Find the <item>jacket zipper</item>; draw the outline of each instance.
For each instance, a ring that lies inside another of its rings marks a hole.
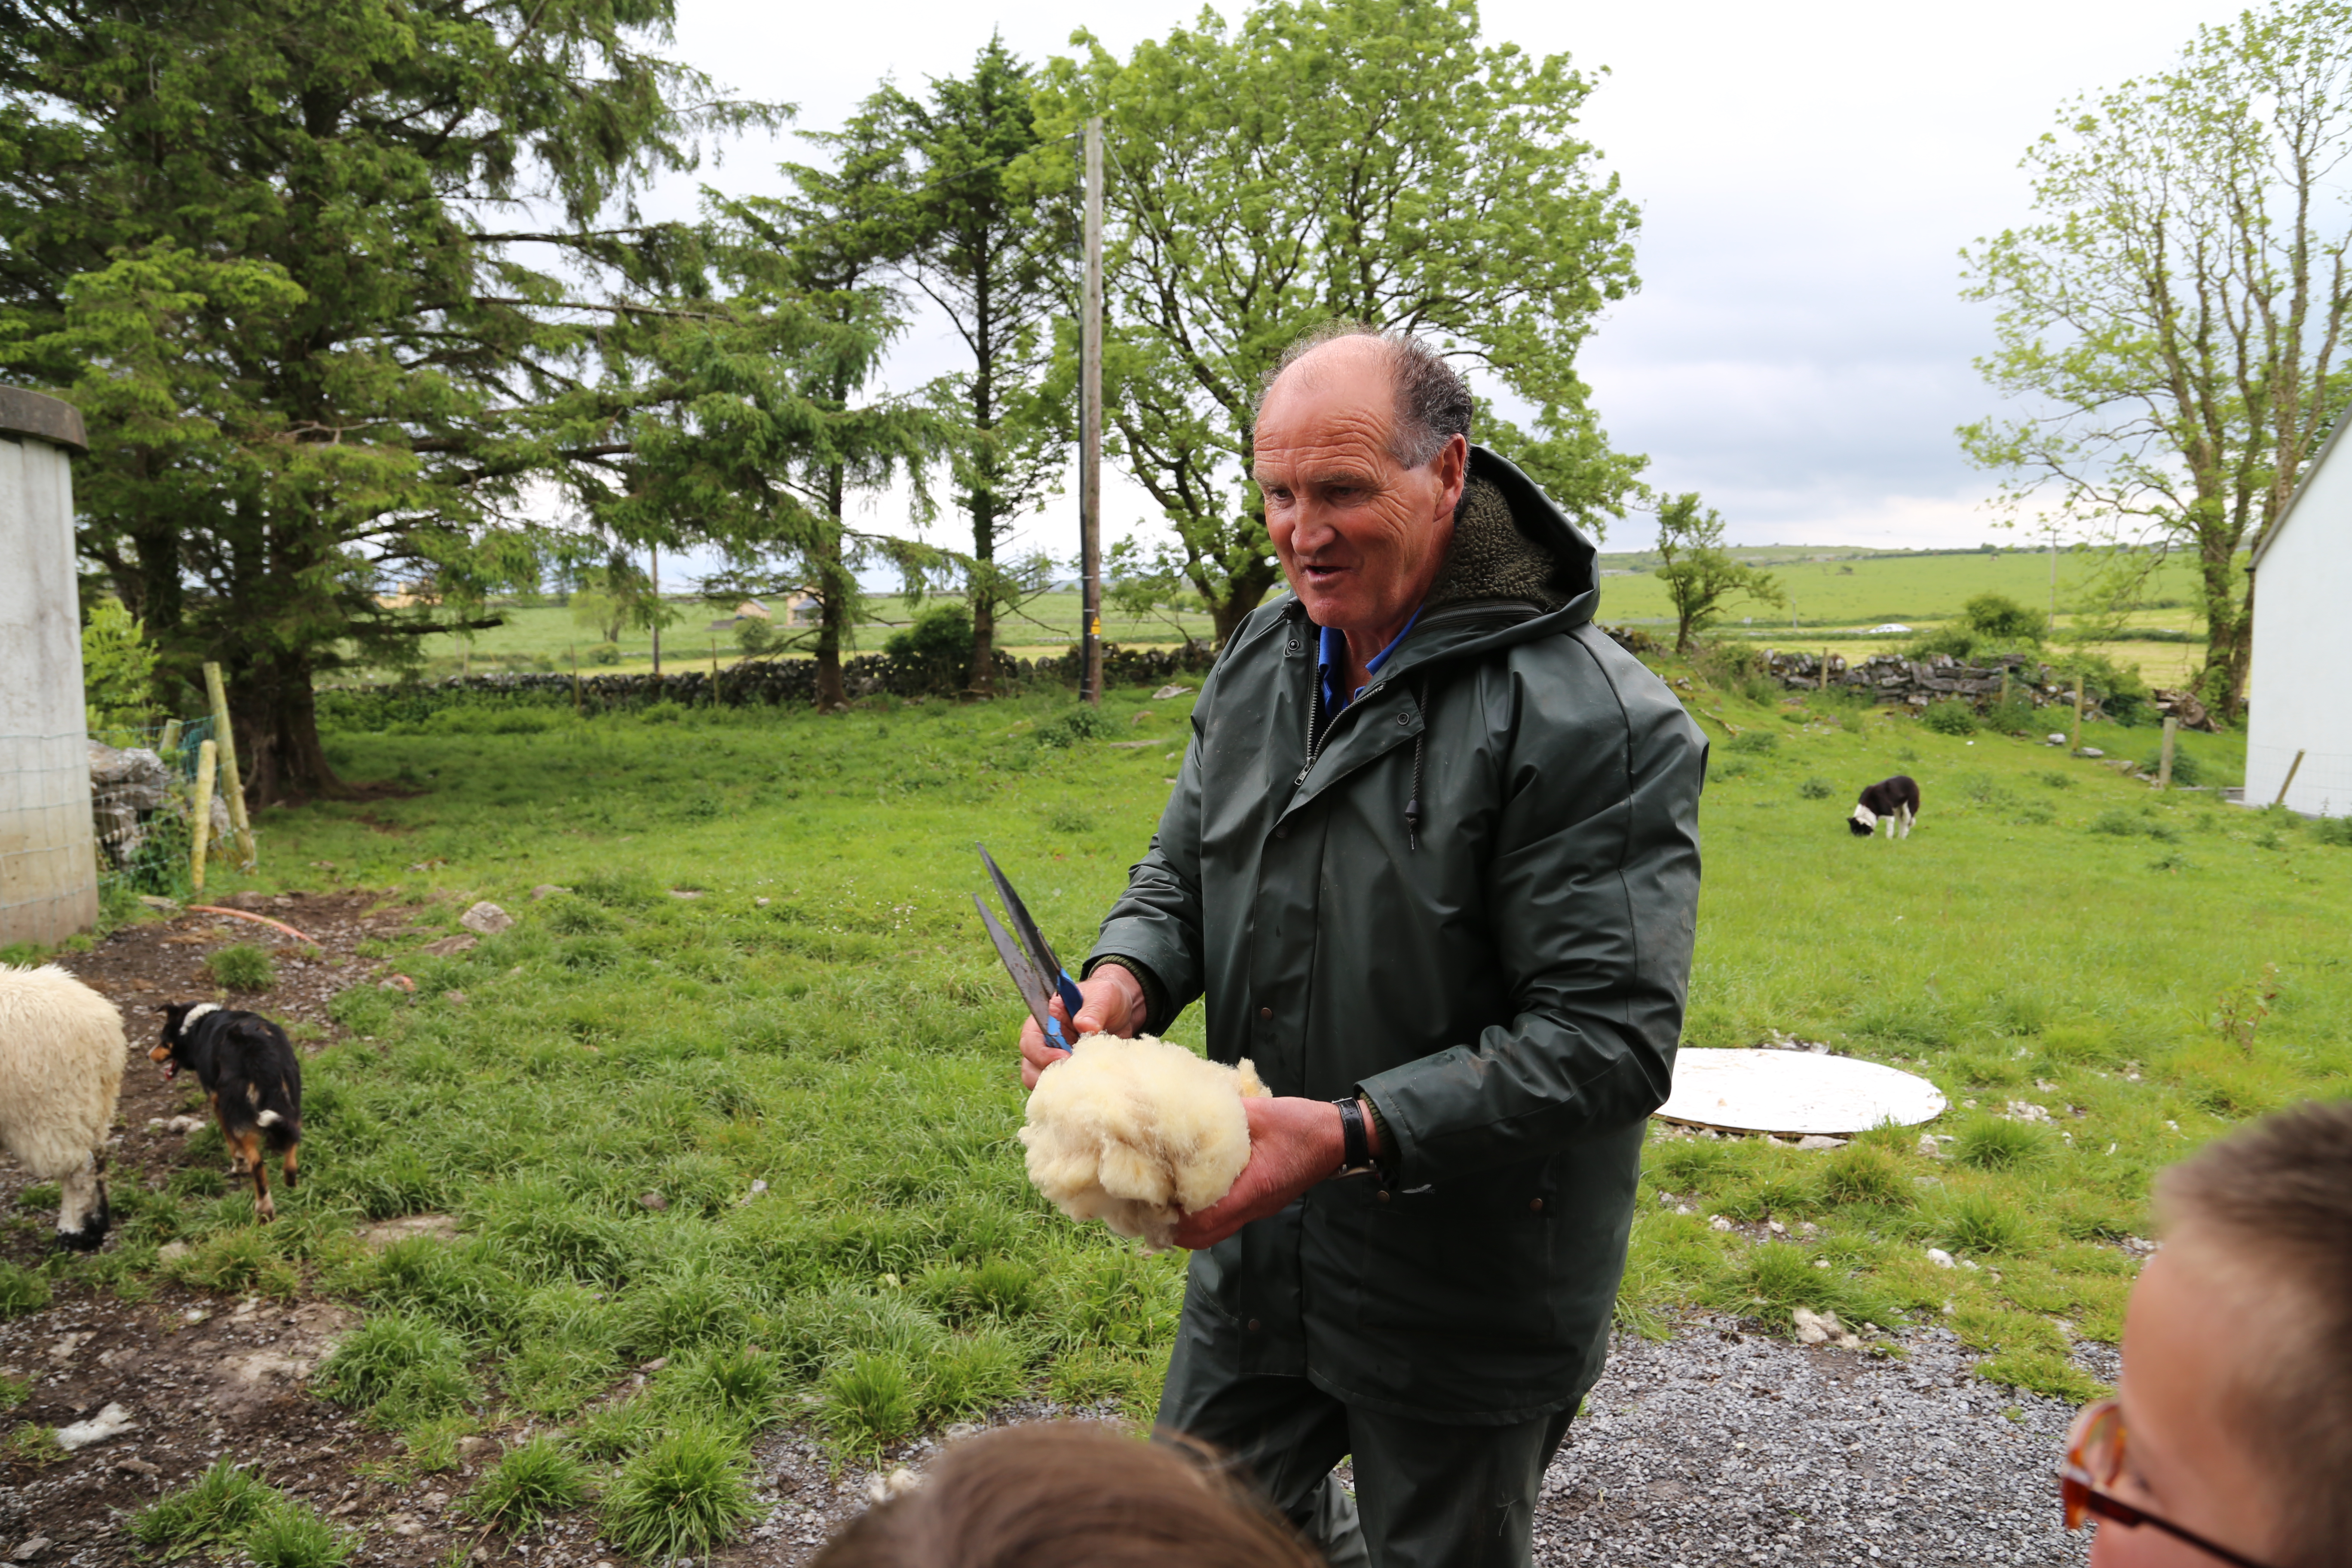
[[[1318,739],[1321,689],[1320,668],[1310,664],[1310,700],[1307,713],[1304,764],[1294,778],[1294,789],[1303,786],[1317,760],[1318,751]]]

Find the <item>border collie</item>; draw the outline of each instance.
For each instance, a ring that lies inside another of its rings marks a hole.
[[[1920,808],[1920,791],[1916,782],[1907,775],[1895,775],[1864,787],[1848,821],[1853,837],[1873,837],[1877,824],[1885,821],[1890,841],[1898,837],[1906,838]]]
[[[251,1174],[260,1219],[273,1220],[275,1210],[262,1161],[263,1145],[282,1155],[283,1176],[289,1191],[297,1185],[301,1089],[299,1058],[280,1026],[260,1016],[205,1003],[165,1005],[163,1040],[149,1052],[152,1060],[164,1064],[167,1081],[184,1067],[194,1072],[203,1085],[240,1175]]]

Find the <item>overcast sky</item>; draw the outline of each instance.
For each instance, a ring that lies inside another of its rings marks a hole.
[[[1964,8],[1852,4],[1611,5],[1487,0],[1485,34],[1610,73],[1588,103],[1584,126],[1645,216],[1638,251],[1643,289],[1603,321],[1583,362],[1615,443],[1651,457],[1650,481],[1664,490],[1696,489],[1727,516],[1735,542],[1958,546],[2000,537],[1983,504],[1994,483],[1961,460],[1952,429],[1996,406],[1969,363],[1990,345],[1990,310],[1959,300],[1961,247],[2027,217],[2020,155],[2067,99],[2161,67],[2196,29],[2237,9],[2169,0],[1991,0]],[[1198,14],[1185,0],[1129,0],[1116,7],[1029,0],[984,5],[878,0],[845,7],[682,0],[676,52],[744,95],[798,104],[802,128],[829,129],[886,73],[914,90],[929,77],[963,71],[993,26],[1027,58],[1066,51],[1072,29],[1088,26],[1118,53]],[[775,162],[809,151],[759,141],[736,142],[706,179],[729,191],[776,190]],[[891,380],[908,386],[957,363],[941,321],[919,322],[891,365]],[[1147,497],[1110,473],[1105,492],[1108,532],[1157,526]],[[1076,552],[1076,505],[1066,497],[1034,523],[1036,540],[1063,556]],[[1637,515],[1613,530],[1608,547],[1641,548],[1652,531]],[[899,506],[884,499],[872,521],[886,523]]]

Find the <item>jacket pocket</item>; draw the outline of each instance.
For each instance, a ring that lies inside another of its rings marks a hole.
[[[1533,1195],[1515,1200],[1489,1193],[1471,1202],[1448,1201],[1437,1194],[1398,1194],[1367,1206],[1360,1258],[1360,1317],[1363,1327],[1495,1342],[1544,1342],[1558,1332],[1554,1252],[1559,1227]]]

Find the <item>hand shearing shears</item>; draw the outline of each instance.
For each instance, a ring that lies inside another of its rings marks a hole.
[[[1059,963],[1012,885],[983,847],[977,847],[1003,902],[1017,940],[1001,925],[977,893],[972,899],[996,951],[1049,1043],[1058,1049],[1070,1053],[1074,1047],[1059,1021],[1053,1017],[1050,1005],[1057,995],[1073,1020],[1084,1003],[1076,984]]]

